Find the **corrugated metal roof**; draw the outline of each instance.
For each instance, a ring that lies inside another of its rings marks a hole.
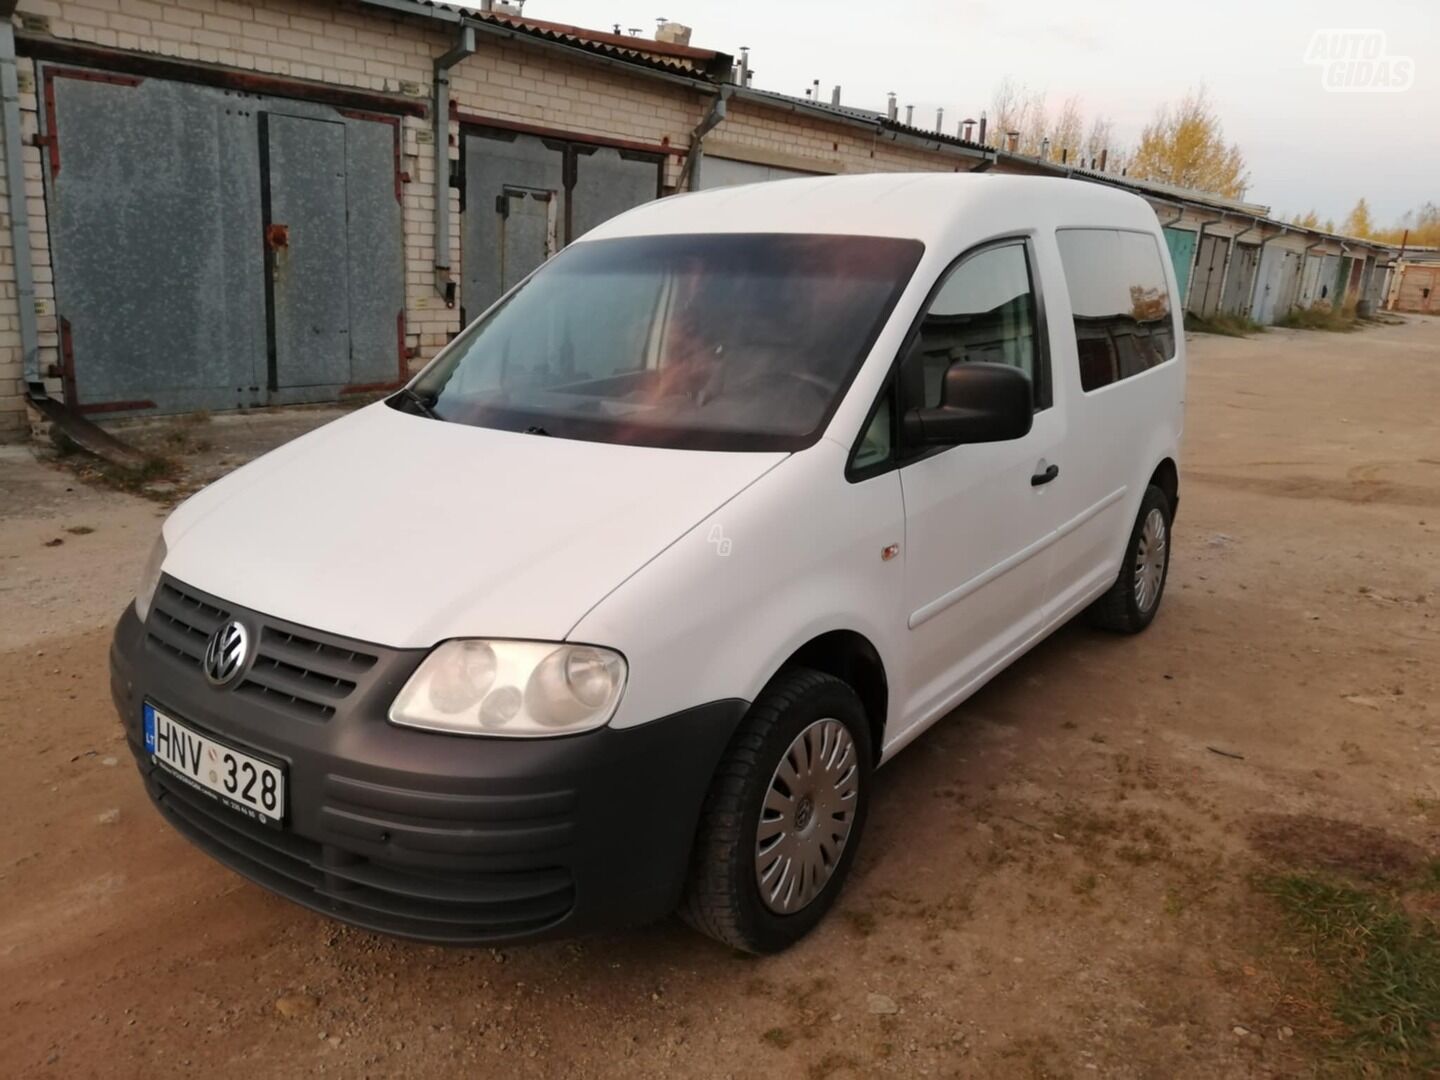
[[[419,16],[441,15],[451,22],[461,19],[503,27],[531,37],[612,57],[626,62],[712,82],[728,81],[733,64],[731,56],[717,51],[596,30],[551,21],[485,11],[439,0],[361,0],[361,2],[399,12],[410,11]]]
[[[1196,189],[1191,189],[1154,180],[1110,173],[1079,167],[1061,166],[1076,175],[1106,182],[1113,182],[1180,201],[1201,202],[1207,205],[1245,215],[1266,218],[1271,212],[1271,206],[1251,203]]]
[[[798,107],[823,115],[828,114],[843,122],[861,122],[879,129],[977,152],[994,153],[993,148],[941,132],[889,120],[885,113],[845,106],[837,106],[825,101],[745,86],[741,97],[770,101],[788,108]]]
[[[840,122],[870,126],[880,131],[950,146],[1054,173],[1117,186],[1164,201],[1202,206],[1258,219],[1266,224],[1371,247],[1394,250],[1396,246],[1308,229],[1270,218],[1271,207],[1155,181],[1103,172],[1008,152],[942,132],[890,120],[887,114],[774,91],[736,86],[733,92],[742,98],[833,118]],[[453,23],[468,20],[678,76],[716,84],[729,84],[734,58],[721,52],[519,16],[500,14],[441,0],[359,0],[367,5],[420,16],[432,15]]]

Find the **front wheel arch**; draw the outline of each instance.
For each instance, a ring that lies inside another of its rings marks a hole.
[[[818,635],[795,650],[779,666],[767,682],[767,688],[787,672],[797,668],[804,668],[830,675],[848,684],[860,699],[868,721],[873,765],[878,763],[882,751],[889,704],[889,688],[886,670],[879,652],[868,638],[854,630],[838,629]]]

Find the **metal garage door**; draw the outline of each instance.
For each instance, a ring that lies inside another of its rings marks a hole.
[[[1336,283],[1340,270],[1341,258],[1337,255],[1324,255],[1319,278],[1319,288],[1318,301],[1330,304],[1334,302],[1336,291]]]
[[[1221,305],[1221,312],[1233,315],[1244,315],[1251,303],[1259,252],[1258,245],[1236,242],[1230,257],[1230,266],[1226,272]]]
[[[783,179],[813,176],[819,174],[711,156],[706,153],[701,160],[699,186],[702,190]]]
[[[1296,300],[1297,306],[1308,309],[1320,299],[1322,269],[1324,264],[1323,255],[1307,254],[1301,274],[1301,285]]]
[[[1200,243],[1186,309],[1200,317],[1210,317],[1218,310],[1226,251],[1232,240],[1208,234]]]
[[[1253,315],[1256,321],[1268,325],[1285,317],[1294,306],[1299,292],[1303,256],[1301,252],[1272,246],[1267,246],[1261,258]]]
[[[489,128],[466,128],[463,147],[462,313],[468,322],[559,249],[607,219],[659,196],[663,158],[658,155]]]
[[[404,274],[396,148],[399,126],[392,118],[347,114],[327,106],[151,78],[146,79],[46,64],[40,70],[45,94],[46,180],[66,399],[87,412],[186,411],[333,398],[348,387],[395,383],[402,375]]]
[[[1182,297],[1186,295],[1195,246],[1196,235],[1194,231],[1165,227],[1163,231],[1173,266],[1177,285],[1178,293]]]

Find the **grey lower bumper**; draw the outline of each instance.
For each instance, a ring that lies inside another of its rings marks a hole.
[[[526,939],[654,920],[673,909],[681,891],[700,808],[715,767],[747,705],[741,701],[714,702],[635,728],[544,740],[477,739],[403,730],[384,721],[384,705],[419,661],[419,654],[383,655],[384,674],[323,721],[299,719],[264,696],[249,698],[210,687],[193,664],[143,627],[131,607],[118,623],[111,651],[112,694],[149,795],[163,816],[196,845],[239,873],[303,905],[369,929],[432,942],[481,943]],[[291,799],[283,829],[271,828],[232,812],[155,765],[143,748],[142,707],[146,700],[224,741],[285,765]]]

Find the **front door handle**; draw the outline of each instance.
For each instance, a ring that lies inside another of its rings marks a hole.
[[[1051,464],[1044,469],[1033,474],[1030,481],[1032,487],[1038,487],[1053,481],[1059,474],[1059,466],[1055,464]]]

